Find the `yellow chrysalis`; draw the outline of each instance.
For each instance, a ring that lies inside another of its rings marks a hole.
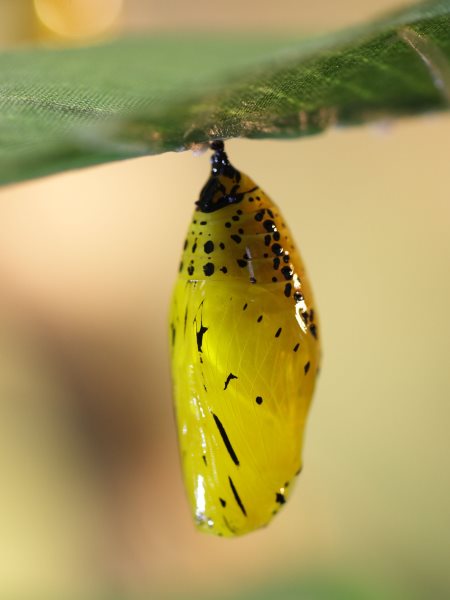
[[[202,531],[230,537],[244,534],[266,525],[285,502],[302,467],[301,453],[305,423],[314,388],[320,355],[317,315],[302,261],[278,208],[253,181],[230,165],[222,142],[213,142],[212,175],[201,192],[185,243],[170,313],[172,369],[177,424],[185,484],[197,527]]]

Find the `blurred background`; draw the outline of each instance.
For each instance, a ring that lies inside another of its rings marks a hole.
[[[430,116],[331,132],[301,141],[231,141],[227,147],[234,164],[252,176],[280,206],[304,255],[321,315],[325,359],[307,430],[304,471],[290,502],[267,529],[236,540],[207,537],[195,532],[182,485],[172,408],[166,319],[183,240],[194,202],[209,172],[208,155],[170,154],[122,162],[6,188],[0,190],[0,578],[0,599],[181,598],[381,598],[450,598],[449,356],[450,352],[450,184],[448,168],[450,117]],[[354,24],[402,3],[391,0],[351,0],[228,2],[221,7],[205,0],[189,3],[178,0],[0,0],[0,45],[3,49],[32,42],[60,45],[96,43],[126,32],[243,30],[309,33]]]

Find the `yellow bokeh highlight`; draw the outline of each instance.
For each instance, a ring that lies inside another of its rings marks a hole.
[[[120,15],[123,5],[123,0],[34,0],[35,11],[40,21],[49,29],[60,36],[70,38],[83,38],[96,36],[109,29]]]

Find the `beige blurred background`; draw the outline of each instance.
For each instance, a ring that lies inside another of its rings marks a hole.
[[[0,197],[0,598],[65,598],[167,598],[172,594],[201,594],[208,598],[291,578],[335,576],[364,584],[378,598],[447,598],[450,593],[449,367],[450,339],[450,185],[448,168],[450,117],[434,116],[331,132],[301,141],[232,141],[227,146],[234,163],[250,175],[279,203],[305,257],[321,314],[325,359],[307,433],[304,470],[293,498],[268,529],[237,540],[216,539],[195,533],[182,487],[171,402],[166,317],[182,244],[195,199],[209,171],[208,155],[169,154],[108,165],[2,189]],[[193,3],[131,0],[102,2],[0,0],[0,44],[4,47],[37,40],[60,44],[94,42],[122,32],[139,30],[240,28],[315,31],[356,22],[398,4],[391,1],[290,1],[247,3],[228,0],[229,13],[204,0]]]

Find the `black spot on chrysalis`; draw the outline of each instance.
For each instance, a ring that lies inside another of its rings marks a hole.
[[[226,382],[225,380],[224,390],[226,390],[229,384],[232,379],[237,379],[238,377],[231,373],[227,376]]]
[[[215,268],[213,263],[209,262],[210,263],[206,263],[203,267],[203,270],[206,276],[211,276],[214,272]]]

